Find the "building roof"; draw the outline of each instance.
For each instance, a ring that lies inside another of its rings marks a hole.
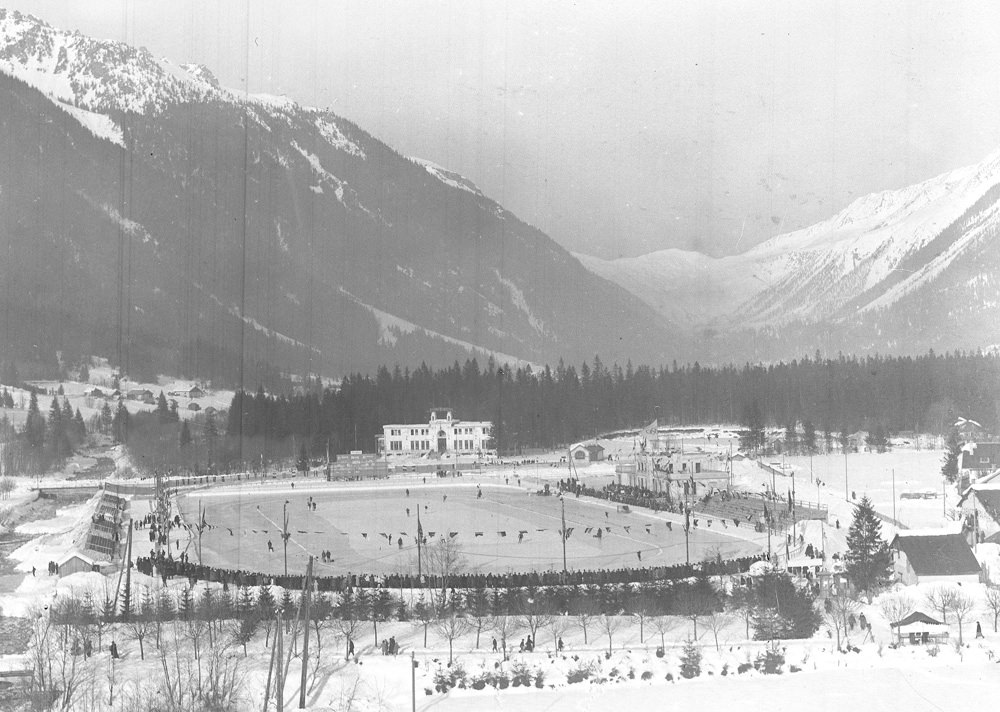
[[[70,552],[57,562],[59,566],[63,566],[72,559],[77,558],[81,560],[85,563],[91,566],[95,565],[97,562],[92,558],[80,552]]]
[[[890,622],[890,627],[900,627],[916,623],[922,623],[932,625],[940,625],[941,622],[920,611],[914,611],[899,621],[895,622]]]
[[[965,539],[961,534],[950,533],[934,535],[909,535],[901,532],[893,538],[893,546],[905,553],[909,563],[918,576],[940,576],[978,574],[981,570],[980,565]]]
[[[960,469],[987,469],[991,470],[1000,466],[1000,443],[992,442],[987,443],[974,443],[970,444],[963,450],[960,463]]]

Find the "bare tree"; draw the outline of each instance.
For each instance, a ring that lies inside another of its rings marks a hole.
[[[139,643],[141,660],[144,660],[144,640],[156,630],[156,615],[155,604],[150,591],[147,587],[143,587],[141,594],[136,600],[135,607],[125,621],[125,628],[133,639]]]
[[[640,644],[644,643],[644,629],[646,620],[655,614],[659,607],[658,603],[653,595],[648,590],[640,590],[631,600],[626,610],[639,621],[640,627]]]
[[[453,660],[453,644],[455,640],[470,631],[471,627],[466,619],[452,613],[438,620],[434,624],[435,630],[442,636],[448,640],[449,650],[449,665]]]
[[[603,633],[607,636],[609,645],[608,654],[611,655],[613,648],[613,635],[622,627],[623,621],[619,616],[615,615],[604,614],[600,616],[598,623]]]
[[[55,629],[47,612],[33,611],[34,622],[28,649],[34,672],[36,689],[46,698],[46,703],[66,711],[73,706],[74,699],[81,690],[96,679],[96,664],[93,658],[87,658],[80,654],[83,643],[71,626],[63,626],[61,632]]]
[[[423,592],[421,592],[416,603],[412,606],[412,618],[423,625],[423,647],[427,648],[427,631],[429,626],[437,617],[433,606],[427,604],[424,598]]]
[[[441,604],[444,605],[449,584],[450,577],[464,569],[466,565],[466,561],[459,548],[458,543],[455,538],[442,536],[437,541],[424,549],[427,563],[427,570],[441,579]]]
[[[720,611],[712,609],[703,618],[705,625],[713,634],[716,649],[719,650],[719,640],[718,636],[720,631],[729,623],[732,618],[731,614],[725,611]]]
[[[841,651],[841,643],[842,637],[846,637],[848,630],[855,615],[861,608],[861,603],[847,595],[843,590],[838,590],[838,592],[826,599],[824,606],[824,617],[834,630],[836,635],[837,649]]]
[[[557,652],[559,648],[558,643],[562,636],[567,633],[571,625],[571,621],[568,615],[557,615],[549,617],[548,626],[552,633],[553,637],[554,648]]]
[[[744,620],[745,626],[745,634],[748,641],[751,637],[750,630],[750,626],[753,619],[754,609],[754,600],[751,588],[744,586],[735,587],[729,601],[733,610],[738,612],[740,617]]]
[[[693,640],[698,641],[698,630],[697,626],[698,620],[712,610],[715,602],[711,600],[698,589],[688,584],[680,590],[675,598],[674,605],[676,612],[691,621],[693,625]]]
[[[661,637],[661,648],[665,649],[665,635],[677,626],[676,620],[673,616],[665,615],[658,615],[652,617],[650,621],[653,628]]]
[[[994,631],[996,633],[998,629],[998,617],[1000,617],[1000,586],[992,584],[986,587],[985,591],[986,611],[993,613]]]
[[[584,645],[589,644],[588,637],[588,627],[598,615],[598,604],[591,598],[588,597],[579,599],[576,604],[575,609],[577,623],[582,630],[584,635]]]
[[[539,600],[539,597],[533,597],[524,601],[520,607],[521,611],[518,621],[522,627],[528,630],[533,644],[537,643],[537,633],[539,629],[547,626],[551,618]]]
[[[926,603],[936,611],[941,613],[943,623],[947,623],[947,612],[951,607],[957,592],[953,588],[942,586],[938,586],[925,592],[924,596]]]
[[[914,610],[913,600],[901,592],[900,594],[888,595],[883,597],[880,602],[880,611],[891,627],[895,625],[897,636],[897,644],[901,639],[901,634],[900,627],[896,624],[911,614]]]
[[[507,615],[502,615],[494,617],[492,626],[495,632],[500,636],[504,659],[508,659],[507,648],[507,644],[508,638],[513,638],[520,629],[520,623],[515,617]]]
[[[950,604],[950,610],[954,613],[959,625],[959,645],[963,645],[963,623],[968,617],[975,607],[975,600],[970,596],[961,591],[955,591]]]

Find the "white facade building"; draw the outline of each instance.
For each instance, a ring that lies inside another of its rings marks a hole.
[[[492,451],[492,423],[488,421],[465,421],[454,419],[451,408],[435,408],[430,411],[429,422],[419,424],[388,424],[383,426],[383,434],[378,439],[379,451],[388,455],[420,454],[432,451],[440,453],[450,452],[460,454],[485,454]]]

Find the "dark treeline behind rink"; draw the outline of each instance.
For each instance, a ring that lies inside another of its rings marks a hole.
[[[808,357],[786,363],[705,368],[695,365],[663,367],[604,365],[599,358],[576,367],[561,363],[554,369],[513,368],[490,361],[483,368],[473,359],[436,372],[423,365],[415,370],[380,368],[374,376],[352,374],[335,387],[314,388],[290,396],[237,392],[232,402],[224,432],[232,453],[236,441],[264,440],[282,442],[294,435],[301,442],[309,442],[314,456],[353,449],[371,451],[384,423],[426,423],[430,407],[449,406],[458,420],[492,420],[502,454],[525,448],[551,447],[613,431],[641,427],[657,417],[661,425],[711,424],[752,424],[759,412],[764,424],[785,428],[810,423],[822,444],[828,433],[845,433],[880,427],[889,432],[947,432],[959,416],[975,420],[994,432],[1000,415],[1000,358],[991,353],[929,354],[919,357]]]

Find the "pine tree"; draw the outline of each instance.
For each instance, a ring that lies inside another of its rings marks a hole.
[[[189,427],[188,422],[184,421],[181,426],[179,439],[180,441],[180,447],[183,449],[189,446],[192,442],[192,438]]]
[[[257,597],[256,604],[261,617],[270,618],[274,616],[276,608],[276,602],[269,586],[261,587]]]
[[[113,415],[108,401],[105,401],[102,407],[100,415],[100,426],[102,434],[110,434],[113,423]]]
[[[23,432],[26,440],[29,447],[35,450],[41,449],[44,444],[45,439],[46,425],[45,418],[41,414],[38,406],[37,395],[33,390],[30,396],[28,411]]]
[[[130,415],[125,405],[123,400],[120,400],[112,422],[113,439],[117,443],[125,443],[127,439],[127,434],[129,423],[129,419]]]
[[[961,453],[961,444],[957,431],[953,430],[949,434],[947,442],[945,455],[942,464],[941,473],[949,483],[954,483],[957,478]]]
[[[690,638],[684,643],[682,655],[680,660],[681,664],[680,671],[681,676],[687,679],[691,679],[700,676],[702,655],[698,646]]]
[[[812,421],[807,419],[803,423],[803,432],[802,443],[807,454],[815,454],[817,447],[817,434],[815,426]]]
[[[74,427],[77,437],[81,441],[86,438],[86,426],[80,410],[77,407],[74,417]]]
[[[79,369],[79,373],[78,377],[79,381],[85,383],[89,383],[90,375],[89,368],[86,362],[84,362]]]
[[[171,417],[167,401],[163,391],[161,390],[158,395],[156,408],[155,411],[159,421],[162,424],[169,422]]]
[[[848,550],[845,556],[847,577],[859,591],[863,591],[869,594],[889,579],[892,567],[892,555],[888,544],[883,538],[881,532],[881,521],[877,517],[870,499],[864,495],[856,506],[853,520],[848,532],[847,541]]]

